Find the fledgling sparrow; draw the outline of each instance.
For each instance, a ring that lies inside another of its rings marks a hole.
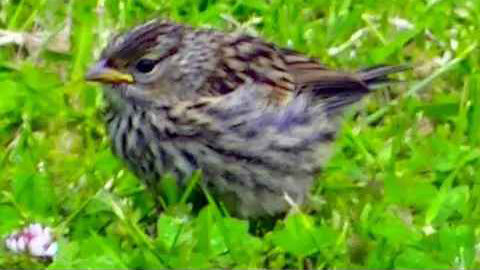
[[[329,159],[331,145],[335,138],[343,108],[359,100],[377,84],[388,81],[387,75],[404,70],[402,66],[386,66],[350,73],[328,69],[315,60],[292,50],[284,49],[258,38],[243,34],[227,33],[210,29],[195,29],[172,21],[153,20],[114,38],[103,51],[99,60],[86,75],[86,80],[103,82],[105,96],[108,104],[106,120],[114,151],[151,188],[165,172],[173,173],[179,184],[184,185],[194,171],[199,169],[203,172],[204,184],[218,196],[232,202],[234,213],[244,217],[279,213],[288,210],[287,196],[297,203],[304,202],[315,175]]]

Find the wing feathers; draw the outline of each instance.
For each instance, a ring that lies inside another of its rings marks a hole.
[[[357,101],[370,91],[372,87],[389,81],[388,75],[405,70],[407,66],[379,66],[352,73],[331,70],[320,64],[316,59],[310,58],[292,50],[279,48],[272,44],[253,37],[242,35],[238,36],[228,35],[220,49],[220,59],[216,70],[209,79],[210,84],[209,89],[212,93],[225,94],[239,89],[241,85],[250,81],[263,85],[272,91],[272,104],[286,104],[297,95],[308,92],[312,93],[312,99],[327,103],[326,107],[334,111]]]

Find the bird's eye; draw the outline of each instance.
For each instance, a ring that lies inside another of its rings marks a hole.
[[[135,67],[139,72],[143,73],[147,73],[153,70],[154,68],[157,63],[157,61],[150,59],[142,59],[138,61]]]

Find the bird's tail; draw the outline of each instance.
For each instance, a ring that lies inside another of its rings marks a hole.
[[[372,67],[358,71],[357,74],[360,80],[364,82],[368,86],[369,90],[373,90],[392,84],[397,83],[403,81],[396,80],[389,77],[390,74],[398,73],[412,68],[408,65],[398,65],[396,66],[378,66]]]
[[[411,67],[407,65],[398,65],[396,66],[378,66],[365,69],[356,72],[355,75],[357,80],[359,80],[365,84],[367,88],[359,89],[358,86],[353,88],[349,87],[343,89],[347,91],[332,91],[328,97],[324,98],[325,106],[327,114],[331,116],[335,115],[344,108],[360,100],[365,95],[371,91],[380,88],[393,84],[403,82],[392,78],[389,75],[410,69]]]

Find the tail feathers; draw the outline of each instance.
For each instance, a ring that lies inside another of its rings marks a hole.
[[[408,65],[398,65],[396,66],[379,66],[373,67],[358,71],[357,74],[358,78],[362,81],[368,86],[369,90],[372,90],[387,85],[391,83],[400,82],[388,77],[388,75],[405,71],[412,68]]]
[[[405,65],[400,65],[396,66],[378,66],[365,69],[359,71],[355,74],[358,79],[368,87],[363,91],[357,87],[354,89],[345,88],[346,91],[334,91],[334,94],[324,97],[325,107],[326,105],[326,111],[329,116],[335,116],[346,107],[358,101],[366,94],[371,91],[400,81],[390,78],[389,75],[410,69],[412,67]]]

